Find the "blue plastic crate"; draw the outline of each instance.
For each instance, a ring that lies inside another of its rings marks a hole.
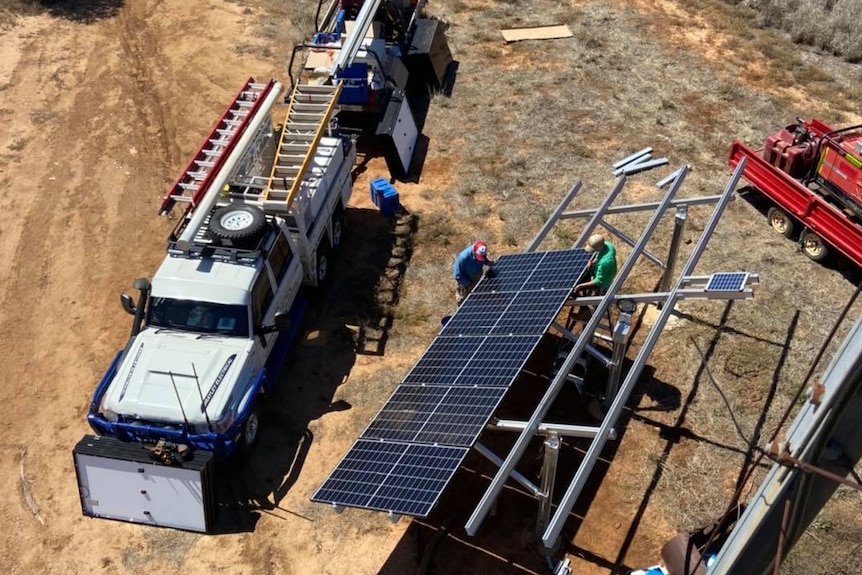
[[[400,208],[400,201],[398,192],[394,188],[390,186],[390,188],[383,193],[379,207],[381,213],[385,216],[390,216],[395,214]]]
[[[396,189],[384,178],[376,178],[370,182],[370,190],[372,202],[380,210],[383,215],[388,216],[392,215],[400,209],[400,204],[399,195]]]

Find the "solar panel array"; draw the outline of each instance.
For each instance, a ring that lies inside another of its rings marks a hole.
[[[342,460],[311,498],[315,501],[424,517],[428,515],[445,487],[491,417],[549,326],[556,317],[585,269],[591,255],[581,249],[500,256],[494,267],[494,274],[486,275],[458,309]]]
[[[746,283],[749,274],[746,272],[728,272],[724,273],[718,273],[712,274],[705,288],[706,292],[737,292],[742,290]]]

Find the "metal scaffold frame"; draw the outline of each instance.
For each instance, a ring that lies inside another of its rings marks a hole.
[[[573,334],[557,323],[553,327],[571,341],[572,346],[527,422],[492,420],[487,429],[516,431],[520,434],[505,459],[498,457],[484,446],[476,443],[477,451],[500,467],[465,526],[468,535],[475,536],[511,476],[539,500],[537,535],[546,549],[554,549],[564,525],[608,439],[616,439],[615,426],[657,340],[679,300],[695,298],[712,299],[747,299],[753,296],[751,287],[760,281],[756,274],[746,274],[741,289],[733,291],[710,291],[705,288],[711,276],[692,276],[693,272],[738,184],[744,169],[744,161],[736,169],[721,195],[684,199],[674,199],[691,168],[683,166],[659,183],[659,189],[670,183],[660,202],[618,206],[611,205],[624,189],[627,180],[624,172],[599,207],[593,210],[565,211],[582,188],[581,182],[575,183],[532,241],[526,251],[536,251],[548,234],[560,220],[580,217],[589,219],[572,247],[582,247],[590,235],[600,226],[633,247],[604,296],[577,298],[569,303],[594,307],[593,312],[580,334]],[[657,304],[661,310],[621,385],[622,365],[628,342],[631,313],[621,312],[608,340],[613,344],[612,358],[600,357],[609,370],[604,409],[606,413],[600,426],[565,426],[542,422],[566,381],[583,381],[571,374],[585,351],[598,358],[602,353],[592,347],[591,342],[611,306],[621,300]],[[555,506],[551,500],[557,473],[556,465],[561,435],[590,439],[591,444],[562,498]],[[714,204],[713,212],[690,256],[677,277],[672,280],[688,206]],[[664,270],[660,289],[657,293],[620,294],[621,287],[642,255]],[[516,467],[536,434],[544,437],[545,458],[540,486],[534,485],[516,471]],[[666,213],[671,208],[676,209],[674,230],[666,262],[644,249]],[[636,241],[603,219],[609,214],[647,211],[653,212],[640,237]]]

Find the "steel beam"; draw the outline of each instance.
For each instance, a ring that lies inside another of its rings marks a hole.
[[[511,476],[535,497],[539,497],[541,493],[541,489],[531,482],[519,472],[514,471]],[[485,457],[494,464],[499,467],[503,460],[482,444],[478,442],[476,442],[473,447],[476,451]]]
[[[537,434],[545,436],[551,433],[555,433],[561,436],[567,437],[588,438],[595,437],[599,428],[592,426],[584,426],[567,424],[545,423],[541,423],[538,428]],[[529,422],[510,420],[494,420],[486,426],[488,429],[506,431],[523,431],[527,426]],[[612,432],[611,440],[616,438],[615,432]]]
[[[611,214],[632,213],[642,211],[654,210],[661,204],[658,202],[645,203],[611,207],[606,210],[604,214]],[[674,207],[682,205],[688,206],[705,205],[717,203],[722,197],[717,195],[715,196],[707,196],[695,198],[684,198],[675,200],[670,203]],[[565,219],[590,217],[597,211],[594,209],[585,209],[569,212],[564,212],[560,214],[559,219]],[[686,166],[686,170],[690,169]]]

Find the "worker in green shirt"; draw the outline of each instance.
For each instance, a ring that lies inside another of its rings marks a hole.
[[[586,252],[593,254],[586,269],[589,274],[590,280],[575,285],[574,292],[581,295],[590,292],[596,292],[603,295],[611,284],[617,272],[616,250],[612,243],[606,240],[602,234],[594,234],[589,237],[587,244],[584,248]]]

